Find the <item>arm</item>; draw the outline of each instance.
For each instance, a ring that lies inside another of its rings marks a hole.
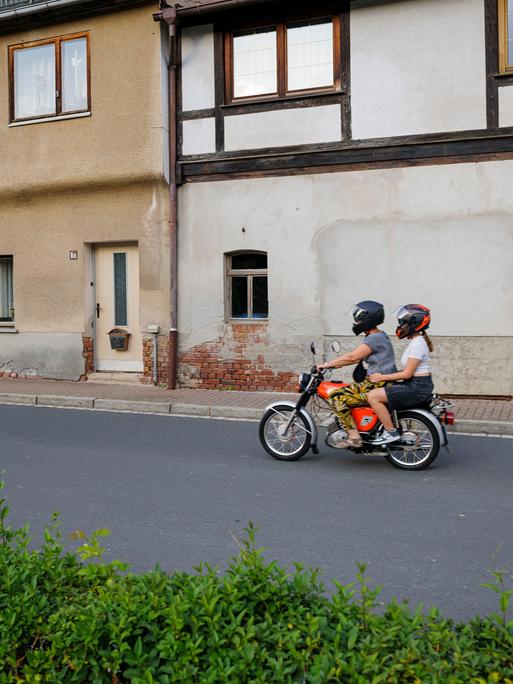
[[[351,365],[353,365],[366,358],[372,353],[372,349],[366,344],[361,344],[353,350],[329,362],[326,362],[318,366],[319,369],[331,369]]]
[[[420,363],[420,359],[412,357],[408,357],[408,360],[405,369],[396,373],[389,374],[373,373],[370,377],[371,382],[394,381],[411,379]]]

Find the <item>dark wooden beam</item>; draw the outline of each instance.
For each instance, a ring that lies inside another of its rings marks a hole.
[[[214,30],[214,59],[215,89],[215,137],[216,151],[220,152],[224,151],[225,143],[225,132],[224,119],[225,113],[222,107],[225,99],[225,78],[224,55],[224,33],[221,27],[215,25]]]
[[[498,20],[498,7],[497,0],[484,0],[485,24],[485,51],[486,57],[485,61],[486,75],[486,100],[487,128],[491,130],[497,129],[499,125],[499,104],[497,75],[499,70]]]
[[[268,175],[281,175],[285,172],[299,174],[311,173],[315,170],[345,170],[363,165],[367,168],[376,168],[399,163],[404,165],[444,163],[453,160],[470,162],[485,159],[511,158],[513,154],[513,128],[504,129],[504,134],[494,136],[483,133],[482,137],[432,140],[421,140],[407,144],[385,144],[374,146],[368,142],[362,144],[333,147],[323,146],[305,146],[301,150],[273,152],[269,150],[262,150],[260,155],[227,155],[223,158],[217,157],[181,160],[183,178],[187,181],[220,177],[249,177],[264,173]]]

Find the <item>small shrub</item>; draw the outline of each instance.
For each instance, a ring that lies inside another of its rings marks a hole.
[[[505,589],[503,574],[496,575],[492,584],[499,597],[500,613],[458,624],[443,617],[435,608],[427,614],[394,601],[377,611],[378,588],[372,588],[363,566],[359,566],[355,585],[335,584],[335,592],[328,597],[315,570],[306,570],[298,563],[290,574],[274,562],[268,562],[255,544],[255,530],[250,523],[238,555],[232,558],[224,574],[205,563],[190,573],[179,572],[169,575],[160,570],[138,575],[127,573],[125,563],[102,563],[100,539],[108,532],[101,529],[86,539],[82,532],[72,535],[82,543],[75,553],[64,550],[60,540],[57,515],[45,533],[41,549],[29,549],[28,529],[12,530],[6,526],[8,508],[0,498],[0,683],[83,682],[94,684],[197,682],[208,684],[248,682],[311,683],[347,682],[352,684],[421,683],[513,684],[513,621],[508,621],[510,590]]]

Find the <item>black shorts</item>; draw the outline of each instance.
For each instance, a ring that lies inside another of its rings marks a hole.
[[[423,376],[415,377],[415,376],[410,379],[403,382],[385,387],[389,409],[396,410],[410,408],[423,404],[433,393],[434,388],[431,376]]]

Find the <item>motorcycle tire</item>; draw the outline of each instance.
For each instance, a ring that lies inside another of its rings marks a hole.
[[[264,449],[274,458],[281,461],[295,461],[301,458],[311,448],[311,431],[307,420],[301,413],[297,415],[286,436],[280,433],[289,420],[294,409],[287,405],[276,405],[272,409],[268,409],[260,421],[259,430],[259,438]]]
[[[400,442],[395,442],[388,445],[386,459],[395,467],[407,470],[422,470],[430,466],[438,456],[440,449],[440,438],[435,426],[424,416],[414,411],[400,411],[398,415],[402,436]]]

